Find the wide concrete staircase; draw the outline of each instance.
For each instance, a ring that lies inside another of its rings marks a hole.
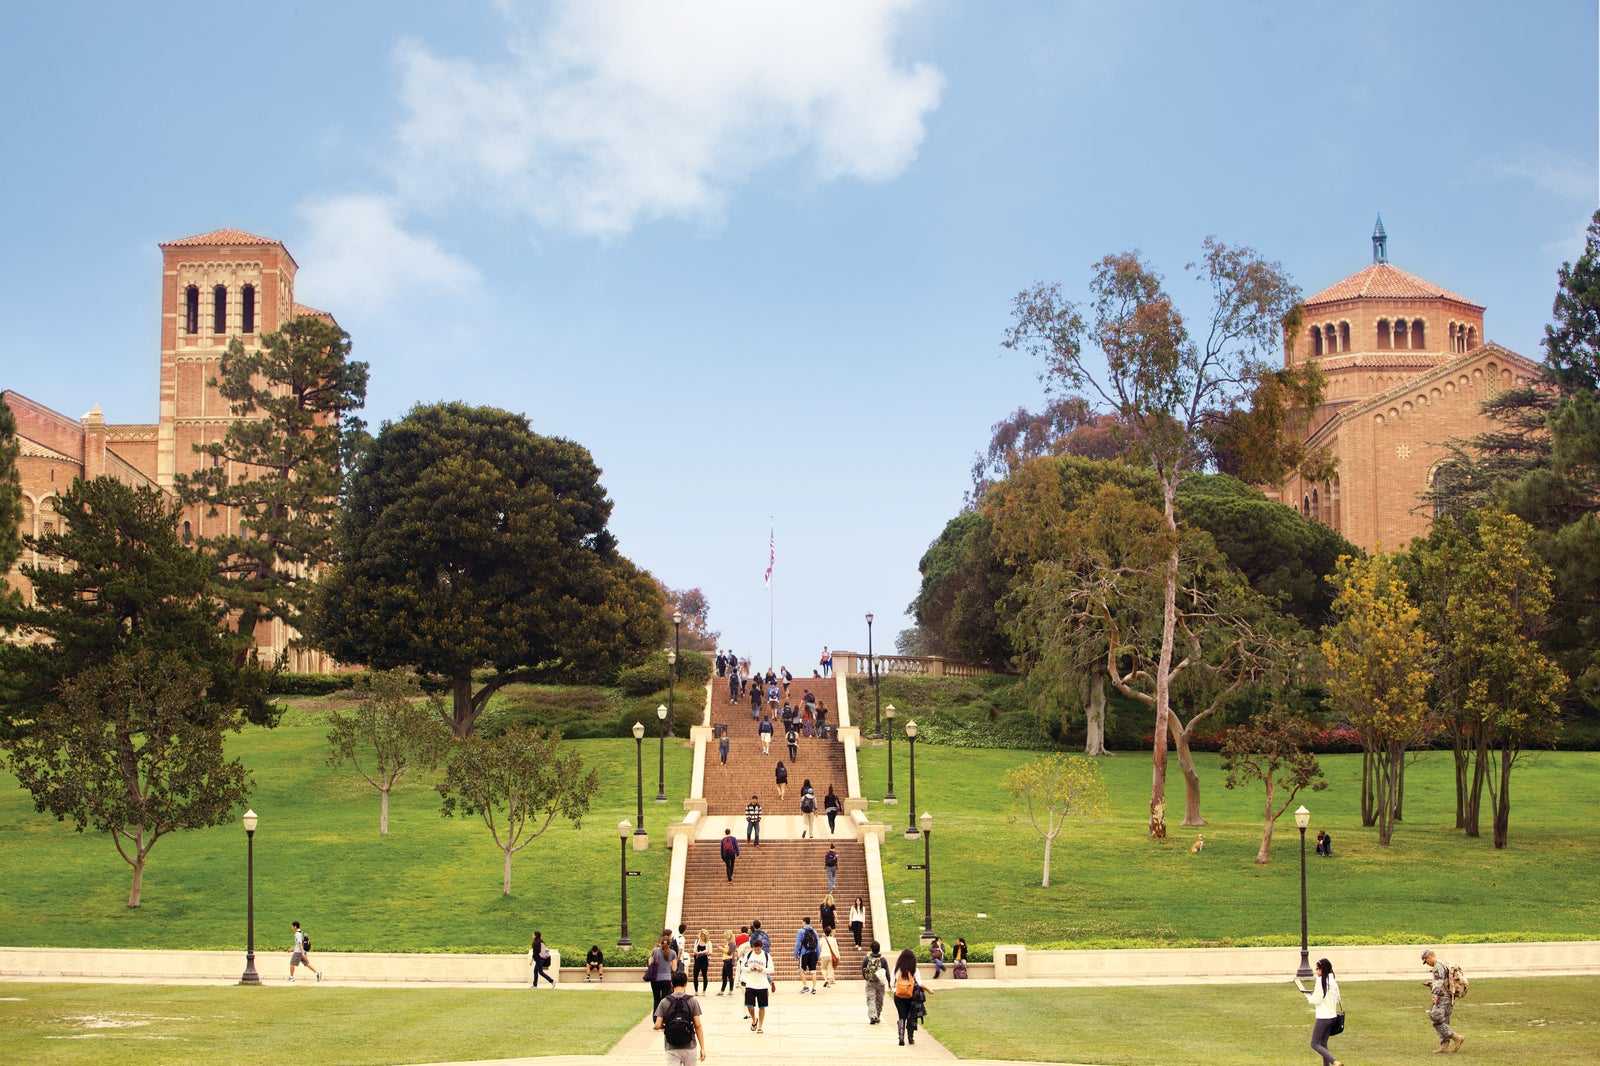
[[[823,857],[830,841],[838,848],[839,862],[835,899],[841,960],[837,977],[860,980],[860,963],[874,934],[870,907],[861,949],[854,948],[848,925],[849,908],[856,897],[869,898],[865,851],[850,818],[841,814],[831,835],[820,804],[830,784],[842,801],[848,794],[845,752],[838,740],[801,737],[798,742],[799,759],[791,762],[779,722],[768,754],[763,756],[755,721],[750,718],[748,702],[728,703],[725,682],[712,678],[710,725],[727,725],[731,747],[727,765],[721,764],[715,742],[705,745],[704,787],[707,823],[714,830],[689,845],[681,919],[692,934],[707,928],[717,944],[725,930],[736,930],[758,918],[771,939],[779,978],[794,978],[799,971],[792,949],[802,919],[809,917],[820,933],[819,906],[828,889]],[[798,703],[808,688],[829,709],[838,708],[835,679],[802,678],[792,684],[789,698]],[[723,824],[734,830],[742,846],[732,885],[727,882],[718,840]],[[801,789],[808,778],[817,794],[816,839],[802,839]],[[752,795],[758,796],[763,808],[761,848],[746,844],[744,811]],[[790,770],[786,796],[779,798],[773,770],[781,759]]]

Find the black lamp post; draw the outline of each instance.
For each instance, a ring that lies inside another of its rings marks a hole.
[[[642,792],[642,739],[646,730],[641,722],[636,721],[631,731],[636,741],[636,775],[638,800],[637,827],[634,831],[635,840],[634,845],[635,850],[644,850],[648,845],[648,838],[644,822]]]
[[[620,875],[621,931],[617,945],[619,949],[629,949],[633,946],[629,937],[627,910],[627,877],[628,843],[631,827],[625,818],[618,826],[621,860]]]
[[[898,802],[895,794],[893,780],[893,755],[892,751],[893,731],[893,723],[895,718],[896,710],[893,704],[889,704],[886,709],[886,715],[889,725],[889,729],[887,733],[888,751],[888,780],[887,791],[883,801],[887,805],[894,805]]]
[[[247,951],[246,966],[239,983],[243,985],[260,985],[261,981],[255,966],[253,923],[253,836],[258,824],[258,815],[252,810],[247,810],[242,817],[242,822],[247,834]]]
[[[1300,963],[1296,975],[1298,979],[1310,979],[1314,975],[1309,963],[1307,924],[1307,896],[1306,881],[1305,836],[1310,820],[1310,811],[1303,805],[1297,809],[1294,816],[1300,839],[1301,937]]]
[[[870,612],[865,615],[868,628],[869,638],[869,677],[873,690],[876,716],[875,739],[883,739],[882,716],[879,704],[878,682],[873,653],[872,628],[874,615]]]
[[[908,809],[908,822],[905,833],[906,839],[915,840],[918,835],[915,812],[915,745],[918,735],[918,728],[913,719],[907,722],[905,729],[908,739],[909,749],[910,803]]]
[[[672,616],[672,620],[674,628],[674,643],[672,652],[668,655],[669,667],[669,714],[667,722],[668,736],[675,736],[674,717],[672,713],[676,674],[676,665],[681,657],[679,639],[679,632],[683,616],[680,610],[675,610]]]
[[[667,705],[658,705],[657,714],[661,726],[658,732],[658,793],[655,799],[656,803],[667,803],[667,798],[664,789],[664,744],[667,720],[669,715]]]
[[[925,901],[924,923],[921,938],[925,943],[934,939],[931,921],[931,857],[930,850],[932,818],[931,813],[925,812],[920,817],[921,833],[924,845]]]

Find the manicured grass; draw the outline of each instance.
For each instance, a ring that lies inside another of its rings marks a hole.
[[[436,793],[421,779],[392,797],[390,836],[377,836],[377,794],[357,777],[324,765],[326,727],[317,715],[291,712],[276,730],[250,730],[230,742],[255,773],[257,949],[286,947],[291,918],[307,925],[319,953],[357,950],[520,952],[536,927],[570,959],[599,942],[610,954],[618,934],[619,820],[635,818],[635,753],[629,740],[576,741],[585,763],[601,770],[602,790],[579,830],[560,820],[515,859],[512,897],[500,896],[500,855],[479,821],[440,818]],[[1174,760],[1169,780],[1170,838],[1151,842],[1144,831],[1150,776],[1149,754],[1129,753],[1102,760],[1113,810],[1103,822],[1069,825],[1055,844],[1051,889],[1040,888],[1043,843],[1025,821],[1009,821],[1000,775],[1035,753],[920,745],[917,752],[917,806],[933,814],[934,929],[950,941],[963,934],[981,958],[995,942],[1051,946],[1173,946],[1299,943],[1298,838],[1287,816],[1280,825],[1270,866],[1256,867],[1262,792],[1224,790],[1215,755],[1200,755],[1208,849],[1189,855],[1194,830],[1181,829],[1182,785]],[[1405,817],[1388,849],[1358,822],[1360,756],[1323,757],[1333,787],[1303,797],[1317,826],[1334,834],[1335,859],[1309,861],[1312,944],[1600,938],[1600,840],[1575,812],[1593,809],[1600,794],[1600,753],[1543,753],[1516,770],[1510,848],[1496,852],[1487,837],[1471,841],[1455,829],[1449,753],[1430,753],[1408,768]],[[129,872],[103,834],[81,834],[34,811],[29,797],[0,773],[0,941],[16,946],[244,948],[244,842],[239,824],[169,836],[152,853],[141,909],[125,908]],[[894,746],[898,807],[882,807],[886,749],[880,743],[861,750],[865,790],[890,830],[884,853],[894,943],[914,941],[924,902],[921,843],[903,838],[911,794],[904,735]],[[654,804],[656,741],[644,744],[645,815],[651,850],[628,854],[631,934],[640,944],[664,912],[668,864],[663,830],[681,815],[691,767],[685,742],[667,743],[667,805]],[[801,887],[796,898],[811,903],[813,888]]]
[[[960,1057],[1087,1063],[1181,1066],[1280,1066],[1284,1063],[1320,1063],[1309,1047],[1313,1016],[1303,997],[1288,983],[1266,985],[967,990],[940,987],[929,1001],[928,1030]],[[1523,1066],[1600,1062],[1600,977],[1473,980],[1471,996],[1456,1004],[1453,1026],[1468,1039],[1461,1052],[1473,1062]],[[1426,1016],[1427,996],[1419,981],[1349,982],[1340,988],[1348,1017],[1347,1032],[1330,1040],[1329,1049],[1344,1062],[1373,1066],[1421,1062],[1438,1044]]]
[[[972,946],[1012,943],[1060,947],[1129,947],[1299,944],[1299,841],[1291,816],[1280,818],[1268,866],[1253,863],[1261,836],[1263,789],[1226,790],[1216,755],[1199,754],[1206,850],[1189,854],[1197,829],[1182,827],[1182,782],[1173,758],[1168,779],[1169,837],[1153,842],[1145,833],[1151,774],[1149,754],[1127,753],[1100,760],[1113,807],[1108,820],[1086,824],[1070,822],[1054,844],[1051,888],[1041,888],[1043,842],[1023,817],[1008,823],[999,781],[1005,769],[1034,757],[1033,753],[917,746],[917,812],[933,813],[932,856],[934,928],[948,943],[963,935]],[[1375,829],[1361,828],[1359,815],[1360,755],[1322,757],[1330,788],[1300,797],[1313,814],[1311,837],[1320,826],[1333,835],[1335,858],[1308,857],[1309,933],[1313,944],[1499,940],[1586,939],[1600,937],[1600,842],[1575,811],[1593,809],[1600,796],[1600,754],[1540,752],[1516,770],[1509,847],[1495,852],[1488,834],[1473,840],[1454,828],[1453,778],[1449,752],[1425,753],[1407,768],[1405,813],[1390,847],[1377,846]],[[903,734],[893,748],[898,806],[880,805],[886,783],[886,746],[862,748],[863,789],[873,801],[869,814],[889,824],[884,859],[893,943],[914,942],[923,914],[923,874],[905,867],[923,861],[923,842],[905,839],[911,789]]]
[[[359,1066],[388,1063],[496,1059],[534,1055],[603,1054],[647,1013],[648,1001],[637,995],[490,990],[344,989],[323,986],[242,988],[10,983],[0,985],[0,1030],[5,1033],[5,1061],[62,1066],[138,1066],[181,1062],[188,1066],[264,1066],[298,1060]]]

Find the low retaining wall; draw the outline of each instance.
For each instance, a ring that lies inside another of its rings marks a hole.
[[[1299,965],[1299,948],[1253,948],[1039,951],[1020,945],[998,945],[995,949],[994,977],[1000,981],[1036,981],[1049,984],[1130,984],[1193,981],[1223,983],[1284,981],[1293,977]],[[1503,944],[1434,944],[1444,961],[1462,967],[1469,976],[1537,976],[1541,974],[1600,973],[1600,941]],[[1341,980],[1417,978],[1423,971],[1420,946],[1311,947],[1310,961],[1328,957]]]

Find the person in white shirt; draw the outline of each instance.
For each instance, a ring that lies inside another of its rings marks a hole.
[[[1342,1066],[1329,1050],[1327,1044],[1330,1029],[1341,1012],[1340,992],[1330,961],[1325,958],[1318,961],[1315,968],[1317,976],[1311,989],[1307,989],[1297,979],[1296,988],[1307,996],[1308,1001],[1315,1009],[1315,1021],[1310,1047],[1322,1058],[1324,1066]]]
[[[752,940],[741,960],[741,979],[745,988],[745,1005],[750,1018],[752,1031],[764,1033],[764,1020],[769,1000],[769,991],[775,983],[771,954],[759,943]]]

